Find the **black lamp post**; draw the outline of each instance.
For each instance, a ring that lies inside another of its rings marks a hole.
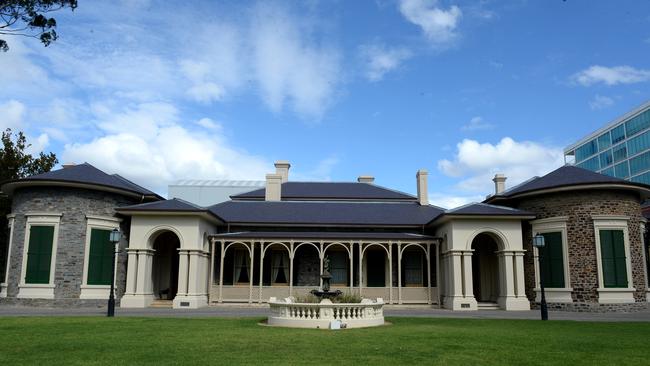
[[[548,311],[545,296],[544,279],[544,275],[542,261],[542,250],[545,246],[545,240],[544,235],[538,234],[533,237],[533,246],[538,249],[539,257],[540,280],[541,298],[540,308],[541,312],[541,320],[548,320]]]
[[[112,261],[111,282],[109,298],[108,303],[107,317],[114,317],[115,309],[115,298],[114,294],[115,278],[115,262],[116,250],[115,245],[119,242],[121,235],[120,231],[116,228],[110,232],[109,239],[112,245]]]

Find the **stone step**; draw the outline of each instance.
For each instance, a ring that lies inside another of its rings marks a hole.
[[[150,307],[157,308],[172,308],[173,304],[173,301],[171,300],[164,300],[156,299],[158,300],[154,300],[151,304]]]
[[[479,302],[477,305],[478,309],[481,310],[498,310],[500,309],[497,303],[485,302]]]

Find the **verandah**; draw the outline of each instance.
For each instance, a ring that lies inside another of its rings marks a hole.
[[[398,240],[351,238],[347,239],[326,237],[319,239],[301,237],[303,233],[280,237],[279,233],[269,234],[266,238],[260,235],[255,238],[249,233],[216,234],[210,238],[212,259],[209,298],[209,302],[265,302],[271,297],[305,296],[313,289],[323,285],[319,275],[323,274],[325,258],[329,259],[333,282],[332,288],[370,298],[383,298],[387,303],[396,304],[411,303],[440,304],[440,293],[438,285],[440,276],[439,253],[439,239],[423,235],[388,233],[377,235],[392,237]]]

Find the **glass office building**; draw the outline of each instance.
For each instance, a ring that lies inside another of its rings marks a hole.
[[[611,176],[642,183],[650,184],[650,100],[643,105],[619,118],[581,140],[564,149],[565,161],[587,169]]]

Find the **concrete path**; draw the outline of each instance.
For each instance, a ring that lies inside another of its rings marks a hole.
[[[195,310],[160,308],[134,309],[116,309],[116,316],[122,317],[126,316],[131,317],[264,317],[269,313],[266,305],[237,305],[221,305]],[[540,311],[515,311],[509,312],[498,310],[482,310],[470,312],[456,312],[448,310],[435,308],[386,306],[384,313],[388,317],[414,317],[447,318],[496,319],[540,319]],[[44,308],[0,306],[0,317],[11,316],[104,316],[106,312],[105,308]],[[597,321],[621,321],[650,322],[650,311],[631,313],[583,313],[551,311],[548,316],[552,320]]]

